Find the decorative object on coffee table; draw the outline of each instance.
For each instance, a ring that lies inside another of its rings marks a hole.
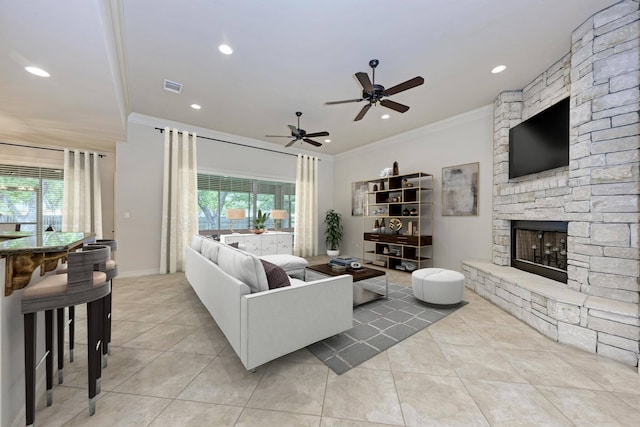
[[[339,246],[343,236],[343,227],[341,221],[341,214],[332,209],[331,209],[326,212],[324,220],[327,252],[327,256],[335,256],[339,255]]]

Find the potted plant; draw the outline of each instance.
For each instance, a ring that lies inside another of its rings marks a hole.
[[[332,209],[331,209],[326,212],[324,221],[326,238],[327,255],[332,256],[339,256],[339,245],[343,237],[343,227],[341,221],[341,214]]]
[[[262,213],[261,209],[259,209],[253,222],[254,222],[254,226],[253,233],[258,234],[259,234],[263,233],[266,229],[266,223],[269,218],[270,214],[269,212]]]

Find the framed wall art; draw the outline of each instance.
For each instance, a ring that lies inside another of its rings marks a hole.
[[[363,216],[364,197],[366,197],[367,186],[367,182],[363,181],[352,182],[352,193],[351,197],[352,205],[352,216]]]
[[[478,215],[479,166],[479,162],[441,168],[442,169],[442,216],[474,216]]]

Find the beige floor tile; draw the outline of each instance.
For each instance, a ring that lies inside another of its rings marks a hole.
[[[394,378],[406,426],[489,426],[487,421],[465,388],[460,379],[453,377],[432,376],[394,372]]]
[[[405,425],[403,424],[385,424],[363,421],[359,421],[342,419],[327,417],[322,417],[320,427],[389,427],[399,425]]]
[[[500,350],[499,352],[530,384],[546,385],[596,390],[602,390],[602,388],[583,373],[573,368],[554,353],[550,352],[509,350]]]
[[[210,327],[202,327],[194,331],[170,349],[170,351],[189,353],[207,354],[216,356],[228,345],[228,341],[222,332],[216,326]]]
[[[468,345],[473,346],[486,345],[485,341],[454,312],[448,316],[423,330],[429,333],[437,343],[445,344]]]
[[[471,379],[461,379],[465,386],[491,425],[495,427],[530,426],[574,426],[571,422],[554,406],[539,393],[534,386],[527,384],[521,384]]]
[[[399,425],[404,423],[392,373],[388,371],[358,368],[354,368],[339,376],[330,371],[328,380],[324,406],[322,415],[328,417],[367,421]]]
[[[72,426],[111,427],[115,425],[125,427],[135,427],[148,425],[171,401],[166,399],[144,396],[137,396],[133,395],[108,392],[96,402],[96,413],[91,417],[87,409],[81,412],[68,422],[65,426]]]
[[[191,426],[195,427],[210,426],[234,426],[244,408],[239,407],[220,405],[205,403],[174,400],[162,412],[150,425],[152,427],[158,427],[177,426],[186,427]]]
[[[622,426],[637,427],[640,423],[640,413],[621,400],[612,393],[604,391],[578,390],[571,388],[564,388],[541,386],[537,386],[538,391],[543,395],[577,425],[605,426],[609,427]]]
[[[53,402],[51,406],[46,407],[46,400],[42,399],[37,405],[36,410],[35,425],[53,427],[62,426],[74,417],[84,411],[88,411],[88,393],[86,389],[54,385],[53,392]]]
[[[113,347],[111,355],[108,356],[108,366],[102,369],[101,385],[102,390],[109,391],[113,389],[139,371],[153,360],[164,353],[159,351]],[[87,377],[88,373],[87,360],[87,349],[86,345],[78,345],[75,354],[75,358],[73,363],[68,363],[68,357],[64,367],[64,385],[69,386],[87,388]]]
[[[316,356],[305,348],[292,352],[277,359],[278,361],[300,363],[307,363],[320,365],[324,366],[323,362],[319,360]]]
[[[454,376],[456,375],[452,365],[444,356],[436,342],[428,335],[419,333],[395,345],[387,350],[387,354],[393,371],[419,373],[431,375]]]
[[[198,308],[179,306],[181,309],[174,317],[169,313],[162,322],[165,323],[170,323],[184,325],[192,325],[200,327],[207,326],[218,328],[214,320],[206,309],[202,308]]]
[[[177,305],[165,305],[161,306],[150,304],[135,304],[138,306],[133,311],[135,314],[127,320],[133,320],[137,322],[156,323],[162,323],[166,322],[168,318],[172,318],[189,309],[185,307]],[[117,307],[116,303],[113,307]]]
[[[124,347],[148,349],[153,350],[168,350],[192,333],[196,328],[195,326],[164,324],[160,324],[139,335],[135,338],[121,345]]]
[[[453,368],[459,377],[511,382],[518,383],[523,383],[527,382],[511,365],[499,352],[487,346],[474,346],[458,345],[440,344],[441,350],[446,358],[450,361]]]
[[[359,365],[360,368],[373,369],[384,370],[389,371],[391,370],[391,366],[388,355],[388,351],[384,351]]]
[[[318,427],[320,423],[320,417],[316,416],[283,412],[272,411],[249,408],[246,408],[235,425],[235,427]]]
[[[471,326],[477,334],[481,336],[492,348],[499,349],[532,350],[537,351],[547,349],[552,345],[552,341],[547,339],[531,328],[523,324],[512,323],[517,319],[512,319],[506,323],[489,325],[479,324]]]
[[[156,358],[135,374],[115,388],[115,391],[149,396],[173,398],[177,397],[193,380],[213,360],[213,356],[182,353],[166,352]]]
[[[296,363],[278,360],[271,363],[264,374],[246,407],[315,415],[321,415],[325,388],[327,380],[328,368],[323,365]]]
[[[112,346],[121,346],[139,336],[145,332],[153,328],[158,325],[151,323],[145,323],[134,321],[128,321],[112,320],[112,333],[111,342]]]
[[[219,356],[184,389],[177,398],[183,400],[188,400],[229,405],[245,406],[256,388],[266,369],[264,366],[257,368],[256,372],[247,371],[236,355],[230,357]]]
[[[632,407],[635,408],[636,411],[640,412],[640,395],[638,394],[637,394],[615,393],[617,397]]]

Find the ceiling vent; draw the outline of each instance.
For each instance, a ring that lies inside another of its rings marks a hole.
[[[168,91],[180,94],[182,89],[182,84],[165,79],[164,82],[163,88]]]

